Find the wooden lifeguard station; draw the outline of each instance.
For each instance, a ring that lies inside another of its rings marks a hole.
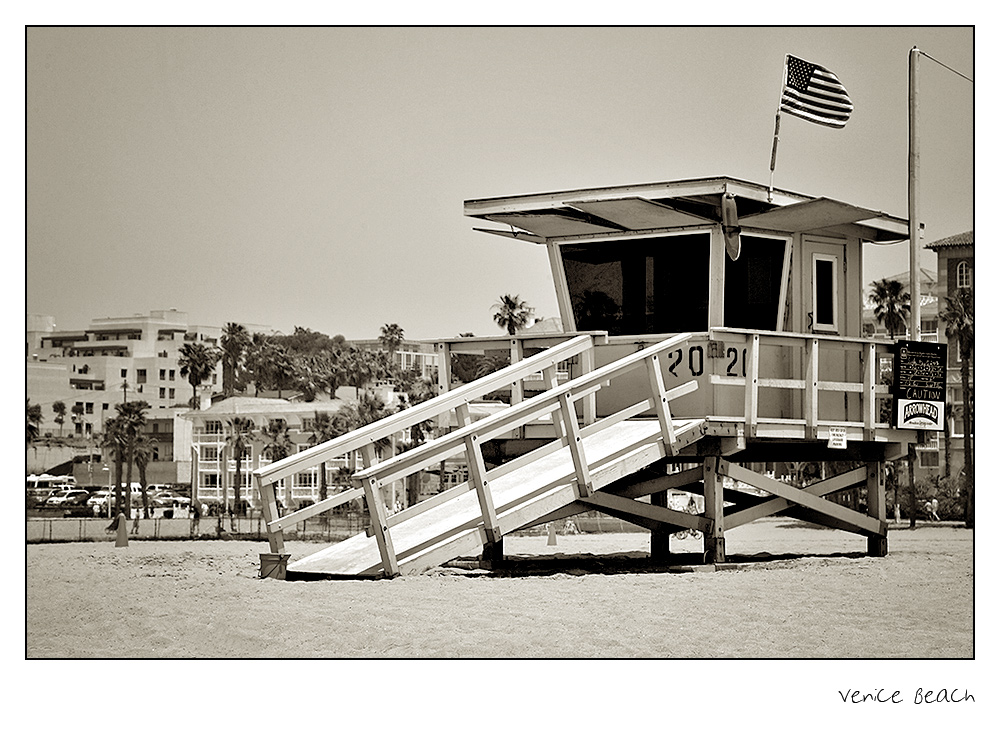
[[[373,577],[420,571],[481,549],[487,562],[501,557],[503,534],[596,509],[650,529],[652,556],[669,559],[669,534],[686,528],[702,531],[707,563],[725,561],[725,531],[763,517],[782,514],[865,536],[869,555],[887,554],[884,462],[904,454],[918,432],[893,428],[889,419],[890,388],[882,379],[894,343],[862,336],[862,243],[904,240],[908,221],[828,198],[811,197],[722,177],[608,188],[576,190],[466,201],[464,214],[492,224],[474,229],[547,248],[563,332],[438,341],[440,394],[432,400],[256,471],[273,556],[284,554],[282,529],[346,501],[364,496],[371,520],[370,530],[287,566],[289,577]],[[358,486],[301,511],[278,517],[273,487],[281,479],[355,450],[363,454],[365,467],[354,476]],[[459,455],[469,467],[469,481],[393,515],[380,496],[386,485]],[[509,352],[511,365],[479,380],[455,388],[449,370],[453,353]],[[400,455],[381,459],[375,450],[380,439],[432,418],[440,429],[436,439]],[[810,484],[776,479],[765,467],[778,462],[787,467],[809,462],[829,470]],[[678,489],[704,496],[704,512],[696,515],[667,507],[668,492]],[[860,488],[864,503],[840,504],[834,498]],[[503,403],[482,399],[501,391]]]

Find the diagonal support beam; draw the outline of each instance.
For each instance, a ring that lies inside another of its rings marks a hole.
[[[735,527],[755,520],[782,512],[795,507],[796,503],[781,497],[759,500],[748,507],[744,506],[727,514],[727,527]],[[834,477],[813,484],[800,490],[820,497],[858,485],[865,482],[865,474],[863,469],[855,469]],[[754,482],[742,480],[746,483],[770,492],[768,489]],[[766,480],[771,479],[756,473],[751,473]]]
[[[812,510],[853,527],[856,534],[886,534],[885,524],[875,519],[822,498],[810,491],[789,486],[763,475],[753,472],[726,460],[719,460],[719,472],[736,480],[752,485],[792,503]],[[857,484],[867,481],[867,471],[863,469],[844,474],[849,475],[860,473],[860,479],[849,484]],[[834,492],[823,487],[822,492]],[[833,479],[843,478],[843,475]]]
[[[710,521],[702,516],[697,516],[687,513],[613,495],[600,491],[596,491],[590,496],[579,500],[584,504],[603,509],[612,510],[656,521],[681,528],[695,529],[705,533],[709,531],[712,525]]]

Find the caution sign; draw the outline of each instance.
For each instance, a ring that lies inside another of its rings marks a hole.
[[[946,387],[947,345],[929,342],[899,341],[894,348],[893,383],[893,425],[898,429],[943,430]]]

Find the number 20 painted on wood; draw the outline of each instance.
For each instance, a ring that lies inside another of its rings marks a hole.
[[[741,351],[734,347],[729,347],[726,351],[726,357],[728,361],[726,369],[726,375],[732,377],[746,377],[746,362],[747,352],[745,348]],[[691,375],[696,377],[702,375],[704,371],[704,351],[702,345],[693,345],[687,351],[687,366]],[[685,352],[682,348],[667,353],[668,362],[667,371],[675,377],[680,377],[676,371],[684,359]],[[736,372],[737,363],[740,363],[740,373]]]

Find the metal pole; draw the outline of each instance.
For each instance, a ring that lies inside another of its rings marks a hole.
[[[920,341],[920,287],[919,254],[920,227],[919,216],[919,140],[918,117],[919,108],[918,97],[918,71],[920,50],[913,46],[909,54],[909,115],[908,136],[909,140],[908,169],[908,209],[910,253],[910,340]]]

